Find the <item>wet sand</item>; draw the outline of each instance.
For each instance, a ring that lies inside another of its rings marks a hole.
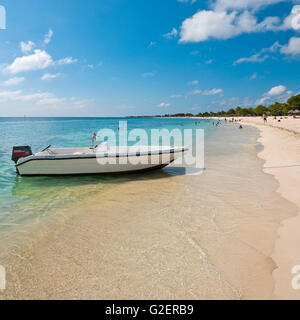
[[[241,132],[229,125],[219,128],[221,133],[206,146],[206,169],[202,175],[172,175],[176,170],[145,175],[135,181],[127,182],[64,213],[63,217],[34,235],[29,245],[12,253],[3,263],[7,271],[7,290],[0,294],[1,299],[277,299],[278,291],[272,273],[277,267],[272,257],[280,223],[297,214],[297,207],[276,192],[279,186],[274,177],[262,171],[263,161],[257,157],[257,150],[262,148],[257,144],[258,130],[248,126]]]
[[[261,138],[258,140],[264,145],[264,149],[258,156],[265,160],[264,171],[269,174],[273,175],[280,184],[278,190],[283,197],[295,204],[298,208],[298,215],[283,221],[278,231],[279,238],[277,239],[272,257],[278,268],[272,273],[275,280],[275,294],[282,299],[300,299],[300,290],[293,289],[291,283],[294,276],[292,273],[293,266],[300,265],[300,191],[300,119],[283,119],[279,122],[273,119],[269,118],[267,124],[263,124],[262,118],[244,118],[242,122],[257,126],[261,132]]]

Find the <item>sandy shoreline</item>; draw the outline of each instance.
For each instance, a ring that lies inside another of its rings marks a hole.
[[[278,231],[278,238],[275,244],[275,248],[272,257],[278,268],[272,273],[276,283],[274,292],[280,299],[300,299],[300,291],[292,288],[291,282],[293,277],[292,272],[293,267],[300,264],[300,252],[299,248],[300,240],[300,148],[300,119],[283,119],[280,121],[269,118],[267,124],[263,124],[262,118],[242,118],[243,123],[254,125],[260,129],[262,137],[258,140],[264,145],[264,150],[258,154],[265,162],[264,167],[264,171],[269,174],[273,175],[280,185],[277,191],[286,199],[297,205],[299,211],[297,216],[284,220]]]
[[[8,288],[0,298],[7,299],[258,299],[299,298],[299,292],[291,288],[291,265],[298,262],[297,252],[299,216],[296,216],[298,202],[297,193],[299,189],[297,174],[294,170],[300,164],[295,143],[299,143],[299,138],[289,132],[259,125],[261,132],[260,142],[265,148],[259,155],[265,162],[265,171],[268,175],[262,172],[263,161],[257,158],[255,140],[240,151],[240,140],[236,146],[234,139],[229,147],[225,134],[218,156],[208,160],[206,173],[201,176],[180,177],[159,172],[150,178],[140,179],[119,186],[112,191],[74,209],[69,216],[53,225],[25,250],[15,253],[6,263]],[[258,137],[257,130],[249,126],[240,132],[236,127],[233,132]],[[219,130],[233,130],[230,125]],[[278,152],[285,148],[284,157]],[[285,200],[276,192],[277,187]],[[250,119],[243,119],[244,123],[250,123]],[[283,220],[283,225],[278,233],[278,229]],[[221,169],[220,162],[226,167]]]

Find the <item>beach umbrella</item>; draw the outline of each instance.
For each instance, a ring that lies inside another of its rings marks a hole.
[[[295,115],[300,114],[300,110],[296,109],[295,110],[291,110],[287,113],[290,114],[291,114]]]

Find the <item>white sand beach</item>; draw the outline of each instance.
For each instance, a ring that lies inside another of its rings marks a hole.
[[[269,118],[267,124],[264,124],[262,118],[257,117],[253,118],[243,118],[243,123],[254,125],[261,130],[261,138],[258,140],[264,145],[264,149],[258,156],[265,160],[264,169],[265,172],[274,176],[279,183],[278,192],[286,199],[297,205],[299,211],[297,216],[288,219],[284,221],[278,231],[278,238],[276,241],[274,251],[272,256],[278,268],[272,273],[276,283],[274,292],[280,299],[300,299],[300,292],[293,289],[291,285],[292,273],[292,268],[297,265],[300,265],[300,201],[300,118],[283,118],[277,117],[277,119]]]

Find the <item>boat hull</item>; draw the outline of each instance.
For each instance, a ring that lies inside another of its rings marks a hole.
[[[47,158],[38,158],[31,157],[31,159],[17,165],[18,173],[22,176],[51,176],[74,175],[89,175],[104,174],[129,173],[152,170],[160,169],[170,164],[183,155],[184,151],[178,151],[178,152],[155,155],[144,155],[120,157],[96,157],[80,158],[82,157],[74,158],[55,158],[51,159]]]

